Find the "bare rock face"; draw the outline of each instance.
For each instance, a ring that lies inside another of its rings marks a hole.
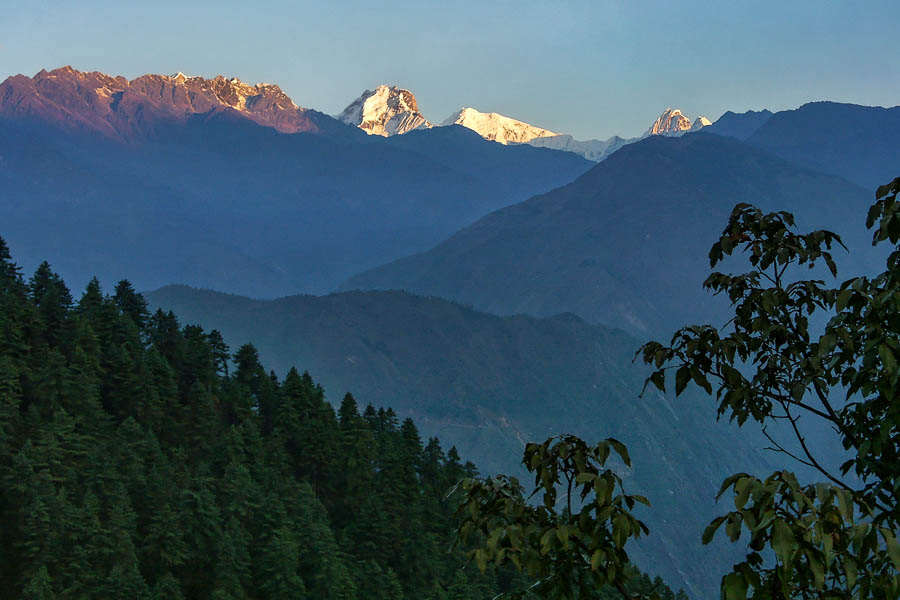
[[[285,133],[318,132],[318,128],[306,109],[297,106],[277,85],[265,84],[249,85],[236,78],[216,77],[212,79],[185,76],[182,72],[172,76],[152,74],[144,75],[129,81],[122,76],[114,77],[98,72],[82,72],[67,66],[51,71],[42,70],[31,78],[21,75],[10,77],[0,85],[0,117],[37,120],[70,130],[94,132],[110,138],[129,141],[152,135],[160,123],[185,122],[191,115],[226,111]]]
[[[374,90],[366,90],[362,95],[349,105],[336,118],[348,124],[358,127],[370,135],[391,136],[405,133],[417,129],[429,128],[433,126],[420,112],[414,95],[408,90],[394,86],[380,85]]]
[[[675,136],[683,134],[691,129],[691,121],[678,109],[667,108],[653,124],[652,124],[645,135],[656,135]]]

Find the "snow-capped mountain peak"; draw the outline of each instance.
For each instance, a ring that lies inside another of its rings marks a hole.
[[[694,132],[712,124],[711,120],[706,117],[701,115],[694,121],[689,131]]]
[[[675,136],[683,134],[691,129],[691,121],[678,109],[667,108],[656,120],[650,127],[645,135],[656,135]]]
[[[487,140],[499,142],[504,145],[514,143],[525,143],[534,139],[558,135],[557,133],[496,113],[484,113],[470,107],[464,107],[453,114],[441,124],[442,126],[455,125],[461,125],[473,130]]]
[[[404,133],[416,129],[433,127],[419,110],[415,97],[410,91],[396,86],[379,85],[375,90],[367,90],[358,98],[344,109],[337,118],[345,123],[356,126],[372,135],[389,136]]]

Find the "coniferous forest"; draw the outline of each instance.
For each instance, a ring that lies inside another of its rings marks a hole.
[[[451,447],[445,453],[436,437],[423,442],[412,419],[401,421],[391,408],[360,407],[351,394],[345,395],[336,413],[310,374],[293,369],[282,379],[266,371],[250,343],[231,353],[218,332],[180,324],[172,312],[149,313],[143,297],[125,280],[106,295],[95,278],[78,300],[46,262],[27,280],[0,239],[0,515],[0,595],[4,598],[239,599],[288,598],[383,599],[414,598],[451,599],[488,598],[523,583],[518,574],[466,567],[463,549],[455,545],[457,521],[454,483],[478,472]],[[674,597],[668,588],[635,570],[634,585]]]
[[[27,282],[19,275],[5,246],[0,246],[0,429],[2,540],[0,544],[0,596],[7,598],[384,598],[415,597],[482,598],[503,584],[495,577],[462,567],[461,551],[448,553],[455,527],[445,493],[457,479],[475,472],[452,448],[445,452],[435,438],[423,443],[411,419],[400,423],[392,409],[359,408],[351,394],[344,397],[337,415],[309,374],[291,370],[281,382],[260,364],[253,346],[242,346],[232,357],[217,333],[180,325],[172,313],[149,315],[143,300],[124,280],[106,297],[94,280],[77,301],[46,263]]]

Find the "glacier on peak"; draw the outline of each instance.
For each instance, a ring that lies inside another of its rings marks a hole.
[[[442,122],[440,126],[461,125],[478,133],[485,139],[506,145],[514,143],[527,143],[534,139],[558,136],[559,134],[494,112],[484,113],[470,107],[463,107]]]
[[[637,140],[637,138],[624,139],[616,135],[604,140],[595,139],[583,140],[575,140],[572,135],[564,134],[533,139],[526,143],[532,146],[572,152],[578,154],[591,161],[600,162],[623,146]]]
[[[688,132],[694,132],[712,124],[711,120],[706,117],[701,115],[694,121]]]
[[[401,134],[417,129],[429,128],[433,126],[420,112],[414,95],[408,90],[394,86],[380,85],[374,90],[365,90],[363,94],[344,109],[336,118],[348,124],[356,126],[371,135],[389,136]]]
[[[469,128],[488,140],[497,142],[505,145],[526,144],[536,147],[545,148],[575,153],[595,162],[599,162],[622,146],[630,141],[614,136],[606,140],[592,140],[580,141],[567,134],[561,134],[493,112],[484,113],[470,107],[463,107],[443,122],[441,126],[459,125]]]
[[[458,124],[473,130],[486,139],[505,144],[526,144],[537,147],[573,152],[595,162],[600,162],[623,146],[637,141],[651,135],[680,136],[686,133],[696,131],[711,124],[710,120],[700,115],[693,124],[679,109],[667,108],[642,136],[630,138],[615,136],[605,139],[576,140],[572,135],[556,133],[497,113],[483,113],[473,108],[469,107],[461,109],[442,122],[442,126]]]

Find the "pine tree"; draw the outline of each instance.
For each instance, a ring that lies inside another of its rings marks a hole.
[[[46,565],[41,565],[33,576],[29,580],[24,589],[22,596],[23,600],[54,600],[56,596],[53,591],[52,584]]]
[[[303,600],[306,596],[306,589],[302,579],[297,573],[299,557],[299,547],[294,533],[283,526],[276,526],[266,537],[265,541],[260,544],[260,552],[256,555],[255,566],[257,586],[263,597]]]
[[[153,587],[152,592],[150,596],[151,600],[183,600],[184,596],[179,583],[177,579],[173,576],[171,572],[168,572],[159,579]]]
[[[24,326],[30,323],[33,305],[26,300],[26,288],[19,267],[14,263],[4,240],[0,236],[0,357],[6,357],[18,370],[25,366],[25,360],[28,350],[28,345]]]
[[[231,358],[229,353],[229,349],[224,340],[221,333],[217,330],[213,330],[206,336],[209,344],[216,372],[228,377],[229,362]]]
[[[126,280],[122,280],[117,283],[114,293],[114,301],[123,314],[130,318],[139,330],[143,330],[146,326],[150,317],[146,301],[141,295],[136,293],[131,283]]]
[[[346,430],[356,426],[357,421],[360,417],[357,402],[350,392],[347,392],[342,400],[338,413],[339,423],[342,429]]]
[[[69,323],[66,317],[73,303],[71,293],[57,273],[53,272],[49,264],[45,260],[38,268],[28,284],[28,290],[35,305],[38,323],[33,344],[45,344],[52,348],[60,347],[62,341],[68,337]]]
[[[97,318],[103,307],[104,299],[100,283],[96,277],[93,277],[87,285],[84,292],[77,305],[76,309],[78,313],[86,318],[90,322]]]

